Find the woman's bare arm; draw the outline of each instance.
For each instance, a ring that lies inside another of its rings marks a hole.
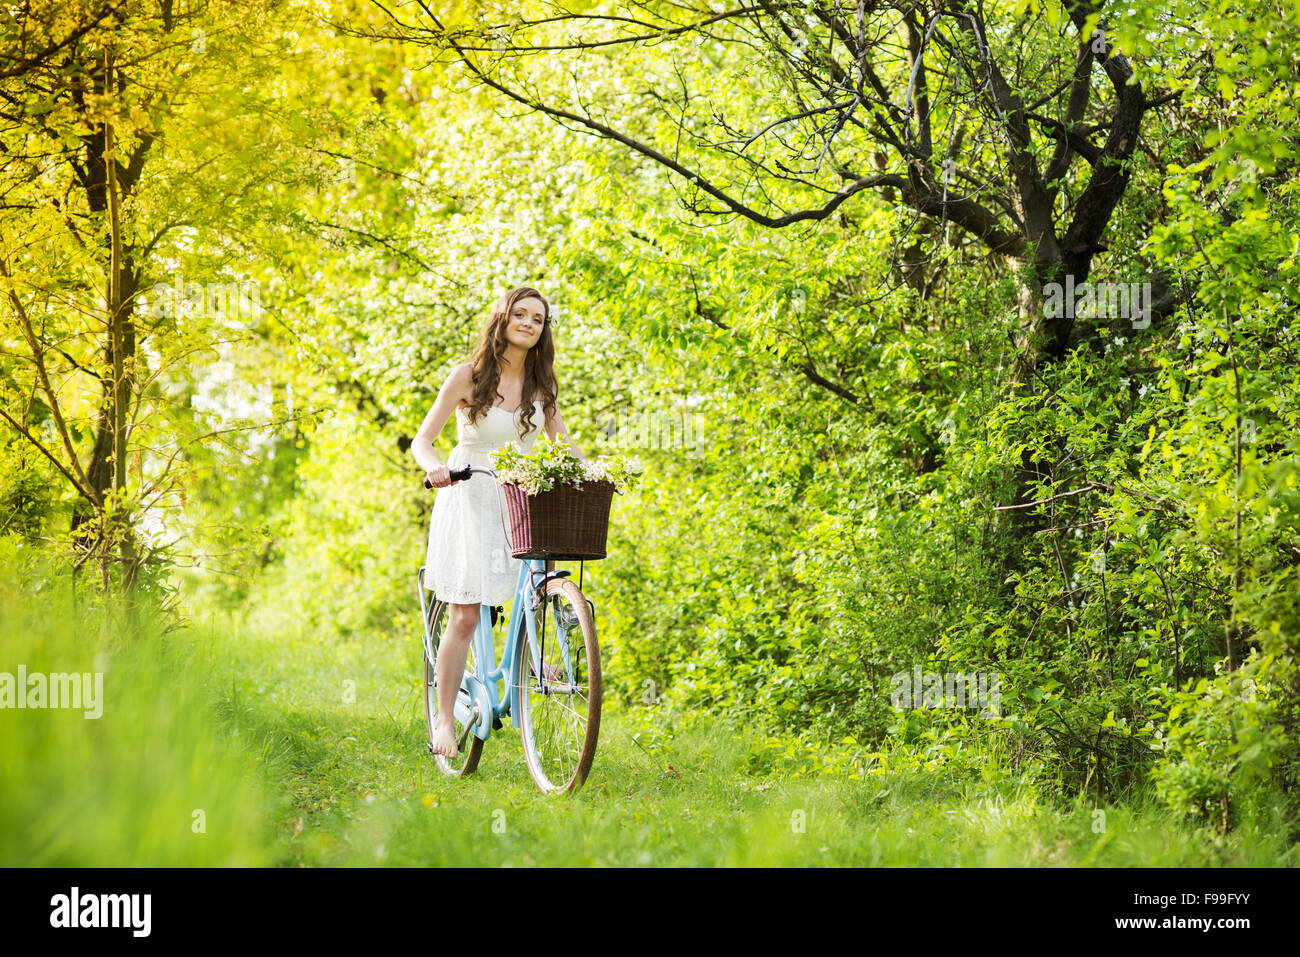
[[[564,422],[560,413],[557,399],[557,403],[554,415],[547,420],[545,427],[546,434],[552,442],[556,441],[560,433],[564,433],[568,438],[569,445],[575,456],[582,461],[586,460],[585,455],[573,441]]]
[[[472,391],[471,367],[468,362],[455,368],[441,388],[432,407],[426,415],[411,444],[411,451],[418,464],[427,473],[443,466],[434,449],[433,444],[460,402],[468,397]]]

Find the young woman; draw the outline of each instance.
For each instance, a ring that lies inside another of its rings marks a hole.
[[[456,758],[452,706],[455,695],[463,676],[469,644],[479,618],[480,604],[500,604],[512,596],[521,561],[510,556],[504,529],[507,515],[504,494],[497,485],[479,475],[463,483],[451,483],[449,470],[467,464],[492,467],[491,452],[511,442],[522,452],[531,451],[541,427],[552,441],[567,430],[557,405],[558,385],[553,370],[554,347],[547,300],[534,288],[517,286],[498,300],[471,360],[456,367],[441,388],[412,443],[411,452],[437,491],[432,513],[426,565],[426,586],[449,605],[449,620],[437,660],[438,712],[432,744],[433,752]],[[457,419],[458,442],[443,465],[432,446],[454,410]],[[583,453],[570,441],[574,455],[583,460]]]

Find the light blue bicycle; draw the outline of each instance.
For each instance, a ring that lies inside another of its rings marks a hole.
[[[440,770],[452,776],[464,776],[476,770],[485,742],[507,715],[520,731],[528,770],[542,792],[576,791],[583,784],[593,763],[598,739],[601,705],[601,674],[593,606],[564,570],[554,570],[554,559],[524,558],[519,572],[500,660],[496,660],[495,625],[502,616],[500,606],[481,605],[478,625],[470,643],[466,668],[454,705],[454,726],[458,753],[455,759],[434,755]],[[424,686],[428,752],[432,753],[432,738],[437,709],[436,661],[450,611],[445,601],[429,599],[424,583],[425,567],[416,574],[423,622]],[[475,471],[496,479],[493,469],[466,465],[449,473],[453,481],[467,480]]]

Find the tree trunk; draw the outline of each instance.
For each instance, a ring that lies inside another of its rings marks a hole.
[[[104,506],[97,515],[83,505],[73,515],[71,525],[73,532],[94,518],[98,527],[76,539],[81,547],[94,550],[106,584],[110,581],[111,563],[120,560],[122,590],[132,593],[138,578],[140,557],[129,513],[122,509],[120,496],[126,489],[130,434],[129,415],[135,388],[136,337],[133,317],[138,281],[131,249],[123,247],[121,215],[121,173],[128,175],[127,189],[139,175],[136,161],[125,172],[112,154],[115,145],[112,125],[106,122],[86,139],[88,205],[92,212],[107,213],[109,226],[105,288],[105,364],[109,372],[101,381],[101,399],[94,446],[86,474],[92,488]],[[104,89],[114,88],[114,68],[109,54],[105,54]]]

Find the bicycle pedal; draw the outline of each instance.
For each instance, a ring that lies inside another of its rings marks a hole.
[[[493,730],[501,730],[503,726],[502,722],[500,717],[494,716],[493,719]]]

